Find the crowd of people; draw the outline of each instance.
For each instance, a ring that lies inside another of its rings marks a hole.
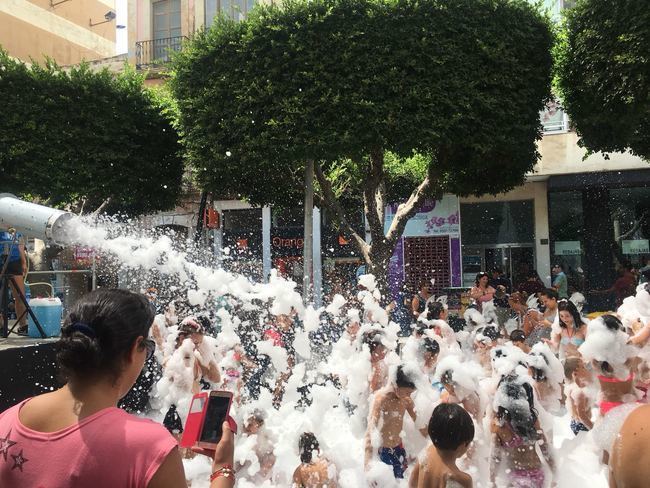
[[[471,291],[472,305],[464,314],[465,327],[460,331],[450,328],[445,297],[437,296],[426,282],[411,303],[408,331],[391,320],[396,308],[384,302],[372,275],[361,275],[354,300],[336,296],[322,309],[257,298],[247,301],[235,296],[220,296],[197,307],[190,299],[161,304],[158,295],[148,292],[149,302],[140,294],[102,289],[82,299],[65,322],[57,360],[68,382],[64,389],[33,398],[0,415],[0,482],[10,482],[47,479],[52,469],[35,460],[39,442],[61,441],[59,456],[68,457],[74,440],[87,446],[57,476],[88,476],[94,466],[79,455],[93,456],[94,443],[86,437],[110,429],[109,441],[122,449],[141,449],[131,471],[126,467],[104,475],[118,486],[184,486],[185,478],[194,486],[208,486],[186,469],[205,453],[177,448],[194,392],[215,389],[233,391],[232,414],[242,427],[235,452],[230,427],[225,423],[222,443],[213,456],[211,486],[271,486],[320,487],[346,486],[489,487],[539,488],[563,485],[561,449],[582,449],[587,441],[598,448],[601,471],[609,470],[610,486],[641,486],[629,444],[620,436],[641,436],[649,414],[646,407],[634,408],[646,402],[650,375],[650,286],[642,283],[615,311],[589,320],[581,314],[585,298],[578,294],[566,300],[560,280],[555,288],[541,288],[533,278],[515,290],[501,274],[479,273]],[[121,406],[160,421],[166,429],[151,421],[129,416],[114,408],[136,380],[135,396]],[[567,446],[553,445],[559,429],[577,437]]]

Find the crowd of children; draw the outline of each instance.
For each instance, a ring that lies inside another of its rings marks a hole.
[[[618,408],[645,403],[650,374],[646,344],[650,336],[650,296],[648,284],[640,285],[635,296],[627,298],[618,311],[588,320],[580,314],[581,304],[559,299],[555,289],[543,290],[529,297],[524,291],[506,295],[512,315],[505,325],[494,312],[494,291],[480,275],[474,293],[477,306],[465,312],[466,328],[456,332],[448,325],[446,301],[424,286],[412,311],[414,318],[409,337],[390,319],[391,307],[384,306],[373,279],[362,276],[358,297],[347,301],[337,298],[328,308],[300,310],[296,307],[275,314],[272,307],[252,306],[230,299],[220,302],[220,311],[209,317],[176,314],[173,306],[157,318],[153,333],[160,350],[157,360],[163,369],[151,395],[151,406],[159,412],[169,430],[180,435],[192,393],[204,389],[229,389],[235,393],[234,413],[244,428],[235,454],[240,478],[254,486],[331,487],[335,486],[488,487],[539,488],[562,485],[555,431],[563,429],[577,436],[572,448],[579,450],[586,440],[600,449],[603,477],[612,454],[621,460],[621,450],[616,448],[616,436],[626,416],[614,415]]]

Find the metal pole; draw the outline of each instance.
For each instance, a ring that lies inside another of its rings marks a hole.
[[[303,302],[308,303],[311,299],[311,280],[313,265],[313,208],[314,190],[313,186],[314,172],[314,160],[308,160],[305,169],[305,189],[304,212],[304,235],[303,258]]]
[[[262,208],[262,238],[263,244],[262,248],[263,254],[263,281],[268,282],[271,270],[271,218],[271,206],[266,206]]]
[[[93,248],[92,261],[92,280],[91,289],[94,290],[97,288],[96,264],[96,258],[95,251]]]
[[[322,303],[322,267],[321,244],[321,215],[319,207],[315,207],[313,210],[313,273],[314,303],[316,307],[320,307]]]

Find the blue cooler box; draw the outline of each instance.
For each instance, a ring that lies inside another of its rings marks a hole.
[[[55,298],[37,298],[30,300],[29,305],[37,318],[47,337],[59,336],[61,331],[62,307],[61,299]],[[38,338],[42,337],[31,316],[28,317],[28,336],[34,338]]]

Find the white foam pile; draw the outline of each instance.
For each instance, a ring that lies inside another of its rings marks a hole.
[[[388,466],[376,461],[364,470],[364,438],[372,396],[368,386],[372,373],[370,352],[363,339],[370,330],[382,331],[381,343],[389,350],[384,361],[390,378],[399,362],[418,387],[413,395],[417,419],[414,423],[406,414],[402,435],[411,464],[428,442],[417,430],[426,425],[433,409],[440,400],[439,389],[431,384],[450,371],[458,401],[476,393],[489,417],[476,419],[478,424],[489,423],[490,410],[504,404],[516,409],[524,406],[509,404],[492,380],[516,370],[522,381],[530,381],[522,365],[527,357],[512,343],[498,346],[490,352],[493,376],[487,379],[485,369],[474,360],[472,339],[467,332],[455,333],[442,321],[423,322],[432,328],[424,334],[440,343],[440,356],[434,374],[422,370],[419,342],[411,336],[402,344],[401,359],[396,352],[398,325],[392,322],[382,305],[374,275],[362,275],[356,303],[349,303],[339,294],[322,308],[304,305],[294,283],[273,272],[268,283],[256,283],[244,276],[218,267],[201,265],[190,251],[177,249],[169,236],[140,236],[104,225],[78,225],[74,230],[75,241],[113,256],[128,271],[135,289],[147,289],[147,272],[165,275],[178,292],[177,298],[204,310],[221,327],[215,341],[207,336],[198,356],[189,337],[175,348],[181,311],[170,309],[156,319],[156,326],[164,342],[164,354],[157,353],[160,361],[166,361],[163,376],[155,389],[150,416],[160,420],[170,404],[176,405],[182,419],[186,414],[194,380],[195,361],[219,364],[225,387],[245,394],[240,375],[247,351],[254,347],[258,359],[267,355],[270,366],[261,378],[270,388],[261,388],[258,399],[235,404],[233,413],[241,430],[253,410],[264,412],[265,422],[259,433],[237,435],[235,457],[239,467],[237,487],[290,487],[293,472],[299,464],[298,437],[306,431],[316,434],[322,455],[335,464],[340,488],[407,486],[407,480],[395,481]],[[568,428],[569,417],[555,417],[554,440],[559,461],[555,481],[559,487],[587,486],[595,488],[607,487],[606,477],[597,460],[597,449],[591,436],[581,435],[574,439]],[[472,473],[476,487],[487,488],[491,437],[489,429],[479,426],[472,460],[461,463]],[[265,338],[262,333],[283,314],[292,317],[295,327],[296,364],[288,377],[289,361],[286,349]],[[584,353],[614,363],[614,356],[628,351],[616,336],[608,335],[596,325],[591,326]],[[192,488],[208,487],[210,461],[204,456],[183,461]],[[487,317],[473,309],[465,314],[473,329],[494,320],[488,304]],[[544,363],[549,377],[557,382],[561,371],[549,355]],[[281,377],[285,380],[283,400],[274,402],[271,392]],[[344,332],[329,339],[331,330],[338,327]],[[551,352],[540,346],[536,351],[547,356]],[[321,334],[327,339],[315,341],[316,334]],[[269,451],[275,461],[269,465]],[[145,271],[142,276],[132,270]]]

